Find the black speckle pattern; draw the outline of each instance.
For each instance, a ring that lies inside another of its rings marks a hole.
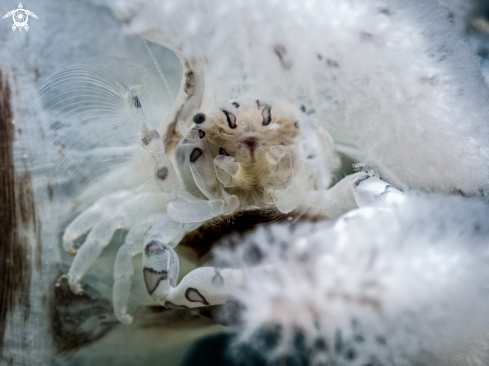
[[[202,149],[201,149],[197,147],[192,150],[192,151],[189,158],[190,162],[193,163],[199,159],[199,158],[203,153]]]
[[[219,155],[229,156],[231,155],[227,152],[225,148],[221,147],[219,149]]]
[[[230,112],[226,111],[227,110],[222,110],[222,111],[225,115],[227,120],[228,126],[232,129],[238,128],[237,127],[236,120],[236,116]]]
[[[205,137],[205,131],[204,131],[201,129],[199,129],[198,132],[199,138],[201,139]]]
[[[202,124],[206,119],[206,115],[203,113],[198,113],[193,116],[193,122],[196,124]]]
[[[193,302],[199,302],[205,305],[210,305],[203,295],[196,289],[194,288],[188,288],[185,293],[185,297],[186,297],[188,301]]]
[[[169,171],[167,167],[162,167],[158,169],[156,173],[156,177],[161,180],[165,180],[167,178]]]

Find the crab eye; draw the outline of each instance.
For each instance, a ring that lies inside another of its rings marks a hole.
[[[236,116],[233,114],[225,110],[222,110],[222,111],[226,116],[227,121],[228,125],[231,129],[233,129],[237,128],[236,120]]]
[[[199,138],[201,139],[205,137],[205,131],[204,131],[201,129],[199,129],[198,132]]]
[[[206,119],[206,115],[203,113],[198,113],[193,116],[193,122],[196,124],[202,124]]]

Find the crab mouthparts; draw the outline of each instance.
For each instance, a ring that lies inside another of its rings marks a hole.
[[[258,146],[259,144],[258,139],[255,137],[248,137],[242,140],[242,141],[245,146],[252,152],[254,152]]]

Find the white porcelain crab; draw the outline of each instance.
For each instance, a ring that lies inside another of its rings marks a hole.
[[[129,229],[125,243],[119,248],[114,270],[113,304],[116,316],[123,323],[131,323],[133,318],[127,311],[133,267],[132,257],[143,253],[144,278],[148,292],[159,303],[167,307],[182,307],[191,308],[222,304],[232,298],[232,286],[245,286],[244,278],[239,270],[202,267],[191,272],[177,285],[179,259],[174,249],[188,232],[208,223],[232,217],[245,211],[260,210],[272,216],[276,214],[309,212],[314,215],[334,218],[351,209],[368,205],[378,197],[400,192],[388,184],[366,173],[357,173],[346,177],[331,188],[331,168],[334,155],[334,144],[329,134],[317,125],[300,104],[284,100],[272,100],[245,98],[222,102],[213,107],[204,98],[204,74],[198,63],[187,60],[176,50],[184,66],[182,85],[177,100],[165,121],[157,131],[147,123],[143,99],[144,85],[127,80],[120,82],[125,93],[118,94],[132,123],[138,127],[139,170],[135,170],[134,175],[146,170],[149,178],[131,189],[123,188],[114,180],[112,192],[96,201],[67,227],[63,237],[64,250],[77,254],[67,275],[72,292],[79,293],[83,290],[80,281],[110,241],[115,229]],[[75,246],[75,240],[86,232],[90,232],[78,251]]]

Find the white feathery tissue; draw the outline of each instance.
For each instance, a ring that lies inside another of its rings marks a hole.
[[[236,235],[222,240],[214,252],[215,261],[223,266],[244,268],[247,287],[235,293],[242,307],[238,344],[249,346],[275,362],[304,354],[308,364],[347,365],[487,365],[489,361],[487,342],[489,323],[487,279],[489,275],[489,206],[478,201],[455,197],[412,195],[402,202],[381,207],[362,208],[345,215],[334,224],[329,223],[263,226],[248,236]],[[268,276],[255,268],[267,268]],[[268,341],[268,349],[259,349]]]
[[[318,122],[332,133],[339,150],[349,153],[361,163],[357,166],[374,168],[387,180],[400,188],[439,192],[459,191],[468,195],[485,195],[489,188],[489,132],[487,103],[489,92],[477,59],[450,23],[447,10],[434,1],[366,0],[302,1],[243,0],[239,1],[164,1],[142,0],[134,1],[117,0],[108,3],[125,23],[127,30],[179,49],[186,58],[201,60],[205,65],[206,96],[218,101],[249,90],[261,98],[282,97],[303,102]]]

